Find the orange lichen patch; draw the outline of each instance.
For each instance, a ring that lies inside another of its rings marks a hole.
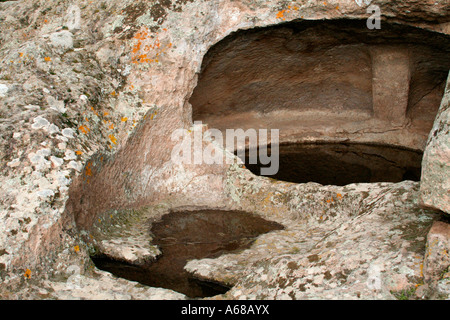
[[[135,33],[134,39],[138,41],[133,45],[132,52],[132,63],[137,64],[141,63],[145,63],[160,62],[155,58],[166,52],[170,48],[172,47],[172,43],[167,44],[161,41],[158,37],[158,33],[151,34],[150,30],[148,28],[144,28],[142,31]]]
[[[121,122],[127,122],[128,118],[126,117],[122,117],[121,120]]]
[[[144,40],[147,39],[147,38],[149,34],[149,30],[150,29],[146,28],[145,29],[141,31],[136,33],[134,36],[135,40],[136,39]]]
[[[334,202],[333,198],[329,199],[327,199],[326,202],[329,203]]]
[[[132,52],[133,54],[137,53],[140,49],[142,43],[140,40],[138,43],[133,46]]]
[[[86,167],[86,168],[85,172],[86,176],[92,176],[92,170],[91,168],[92,164],[90,163],[88,163]]]
[[[90,131],[90,129],[86,126],[83,125],[78,128],[79,130],[80,131],[85,134],[88,134]]]
[[[111,130],[115,129],[114,128],[114,125],[115,124],[111,123],[108,128]]]
[[[24,53],[23,52],[19,52],[19,57],[23,57]]]
[[[77,245],[74,246],[74,251],[77,252],[81,251],[80,250],[80,247]]]
[[[24,276],[25,278],[30,279],[31,277],[31,270],[27,268],[25,271]]]
[[[44,23],[48,23],[48,20],[46,19],[44,19]]]
[[[51,61],[51,58],[50,57],[46,57],[43,59],[47,62]]]
[[[116,96],[116,92],[114,91],[112,91],[111,94],[112,96]]]
[[[299,10],[299,7],[295,6],[290,6],[289,4],[288,9],[286,9],[282,10],[277,13],[276,18],[279,19],[286,20],[285,15],[286,14],[292,11],[292,10],[297,11]]]
[[[150,117],[151,120],[153,120],[153,119],[157,114],[156,110]]]
[[[278,12],[276,16],[277,19],[281,19],[285,20],[284,15],[284,14],[286,11],[287,10],[282,10]]]
[[[140,55],[136,57],[135,58],[133,62],[134,63],[140,63],[151,62],[151,58],[150,60],[147,56],[147,54],[144,54]]]
[[[74,152],[78,155],[82,155],[83,152],[78,150]]]
[[[266,203],[269,202],[270,198],[273,194],[273,192],[269,192],[265,199],[262,201]]]
[[[130,85],[129,88],[129,90],[133,90],[134,89],[134,85]]]
[[[336,196],[339,200],[343,198],[342,194],[338,193],[337,194]]]
[[[117,139],[113,136],[115,135],[110,135],[108,136],[111,141],[113,144],[117,144]]]
[[[109,114],[109,112],[104,112],[103,114],[104,116],[108,116]]]

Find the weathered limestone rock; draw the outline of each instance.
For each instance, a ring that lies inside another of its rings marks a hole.
[[[5,97],[9,89],[7,85],[2,83],[1,85],[0,83],[0,97]]]
[[[87,277],[79,273],[80,270],[75,267],[72,270],[73,274],[65,281],[44,282],[42,287],[38,289],[38,297],[44,299],[49,297],[53,297],[57,299],[68,300],[160,300],[183,300],[187,298],[184,295],[173,291],[162,288],[143,287],[137,283],[114,277],[109,273],[97,270],[94,277]]]
[[[449,132],[450,122],[450,77],[447,83],[447,88],[434,124],[429,136],[423,159],[422,168],[421,191],[420,195],[422,204],[429,207],[441,210],[450,214],[450,136]]]
[[[57,48],[61,49],[62,53],[68,50],[73,49],[73,35],[70,31],[64,30],[57,32],[51,34],[49,38],[53,46]]]
[[[66,15],[64,19],[64,26],[65,26],[71,31],[75,31],[81,29],[81,12],[80,7],[76,4],[71,4],[67,10],[67,11]]]

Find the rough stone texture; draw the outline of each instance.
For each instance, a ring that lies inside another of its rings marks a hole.
[[[72,274],[66,279],[61,279],[61,281],[44,281],[35,285],[31,284],[29,285],[33,290],[34,296],[24,296],[24,298],[38,299],[49,299],[47,298],[66,300],[162,300],[183,300],[187,297],[174,291],[160,288],[145,287],[137,283],[114,277],[110,273],[97,270],[88,276],[81,274],[78,266],[73,265],[68,268]]]
[[[224,255],[213,261],[190,261],[186,267],[200,276],[211,277],[235,284],[232,290],[227,293],[227,297],[249,299],[259,298],[280,299],[356,299],[360,298],[383,299],[394,299],[399,292],[416,289],[424,283],[422,272],[426,236],[433,220],[437,218],[437,213],[420,209],[417,200],[418,184],[409,182],[394,184],[358,184],[341,187],[325,187],[315,184],[297,185],[268,182],[249,183],[250,176],[243,172],[235,176],[241,169],[230,171],[230,185],[228,190],[239,205],[282,223],[287,226],[286,230],[271,233],[259,238],[252,249],[236,255]],[[289,214],[282,209],[287,205],[289,209]]]
[[[429,207],[434,208],[450,213],[450,136],[449,132],[450,122],[450,79],[447,83],[447,88],[434,124],[428,138],[427,146],[424,155],[422,163],[422,174],[420,194],[422,204]]]
[[[436,34],[419,29],[385,23],[375,38],[373,31],[366,28],[364,20],[349,21],[333,21],[291,22],[273,28],[242,31],[231,35],[210,49],[203,61],[198,83],[190,100],[193,110],[193,118],[207,123],[212,127],[224,130],[230,128],[282,128],[280,142],[291,142],[345,140],[388,144],[422,150],[441,101],[450,65],[448,41],[447,37],[441,38]]]
[[[87,1],[25,0],[0,2],[0,167],[0,297],[14,299],[71,298],[140,299],[158,298],[167,299],[183,298],[178,294],[165,290],[141,287],[124,280],[119,280],[93,269],[88,255],[96,250],[127,259],[130,251],[138,259],[158,254],[142,231],[142,225],[166,208],[193,207],[236,208],[251,210],[285,223],[291,229],[293,244],[285,234],[269,235],[282,240],[266,244],[268,254],[231,268],[235,273],[223,273],[238,284],[224,298],[274,297],[281,299],[292,297],[359,297],[393,298],[389,291],[401,290],[420,282],[420,262],[424,255],[414,259],[414,253],[424,247],[425,229],[438,216],[416,206],[417,184],[407,182],[396,185],[365,185],[341,188],[285,184],[255,177],[246,170],[230,166],[177,165],[170,161],[171,151],[176,142],[171,140],[171,133],[178,128],[190,129],[192,135],[192,107],[188,101],[194,90],[204,55],[216,43],[234,31],[274,25],[297,19],[313,20],[342,18],[367,19],[366,8],[350,0],[288,2],[251,0],[233,1]],[[448,1],[396,1],[380,0],[372,2],[380,6],[384,21],[396,22],[435,31],[445,39],[450,32]],[[361,233],[372,218],[384,235],[380,240],[375,234],[369,237],[382,251],[367,251],[374,264],[359,257],[369,245],[361,238],[355,240],[345,219],[338,219],[341,210],[330,199],[339,194],[346,200],[344,213]],[[321,245],[329,238],[337,249],[335,254],[353,258],[331,267],[319,254],[328,255]],[[214,261],[198,261],[207,267],[194,269],[205,276],[212,277],[229,261],[226,256]],[[128,225],[120,225],[127,210],[140,210],[144,207],[153,208]],[[383,205],[365,214],[357,204],[365,198],[364,208],[374,206],[378,197]],[[418,134],[405,143],[423,149],[423,136]],[[115,231],[129,229],[129,238],[119,238]],[[74,272],[80,273],[80,288],[72,284]],[[363,251],[341,249],[346,241]],[[265,244],[257,243],[256,250],[241,254],[253,256]],[[391,212],[399,215],[383,222],[383,214]],[[428,114],[419,108],[410,110],[410,114]],[[419,73],[411,84],[421,86]],[[407,236],[416,229],[412,226],[419,227],[420,235]],[[446,284],[439,281],[440,292],[445,292]],[[307,269],[294,269],[292,262]],[[281,246],[279,253],[269,246]],[[349,290],[340,291],[347,281]],[[293,198],[284,198],[289,189]],[[137,244],[141,250],[129,251]],[[314,238],[298,238],[306,234]],[[117,228],[111,221],[119,221]]]
[[[450,258],[448,252],[450,237],[450,226],[449,222],[435,221],[427,237],[426,255],[425,255],[423,271],[426,282],[434,284],[436,291],[435,296],[443,295],[444,297],[448,297],[450,290]]]

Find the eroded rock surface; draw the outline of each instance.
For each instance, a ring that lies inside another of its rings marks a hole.
[[[59,299],[184,298],[173,291],[140,287],[136,283],[114,278],[94,269],[89,257],[96,250],[134,262],[157,256],[159,252],[145,231],[148,221],[169,209],[187,207],[250,210],[285,226],[285,232],[269,234],[270,244],[261,238],[254,247],[231,259],[228,255],[209,261],[193,261],[187,267],[200,276],[211,277],[237,284],[224,298],[275,297],[279,299],[310,297],[367,297],[394,298],[390,292],[421,284],[420,263],[424,258],[425,230],[437,218],[436,214],[417,207],[417,183],[362,185],[343,187],[286,184],[253,176],[248,171],[231,166],[178,165],[171,162],[172,132],[180,127],[192,131],[192,107],[189,100],[196,86],[204,56],[211,47],[235,31],[275,25],[294,20],[368,19],[367,7],[358,5],[353,0],[296,2],[247,0],[239,1],[87,1],[25,0],[0,2],[0,227],[0,297],[16,299]],[[448,1],[397,1],[379,0],[383,21],[422,28],[446,39],[449,33]],[[420,128],[431,124],[430,114],[422,112],[438,96],[422,86],[420,72],[411,78],[414,84],[409,102],[416,102],[409,115]],[[417,135],[403,135],[404,143],[422,151],[426,140],[421,132]],[[446,292],[448,284],[441,280],[428,283],[430,292]],[[365,132],[370,137],[383,136],[386,126],[378,125]],[[366,227],[376,232],[376,225],[383,236],[358,237]],[[358,84],[365,88],[362,101],[368,100],[369,79]],[[406,77],[406,69],[399,63],[398,80]],[[349,259],[331,265],[338,256]],[[410,128],[401,118],[399,122],[407,132]],[[217,274],[227,266],[234,271]],[[265,255],[254,256],[263,248],[267,250]],[[335,253],[329,253],[325,247],[328,243]],[[405,87],[399,82],[397,89],[401,93]],[[424,297],[430,294],[419,285]],[[340,132],[340,139],[348,138],[345,132]],[[318,133],[326,135],[326,125]],[[435,197],[446,192],[445,186]],[[145,215],[141,208],[151,208]],[[134,217],[123,212],[137,212]],[[439,141],[449,136],[444,132]]]
[[[426,206],[434,208],[450,213],[450,135],[449,131],[450,117],[450,81],[448,81],[446,91],[433,127],[429,135],[425,154],[423,160],[423,177],[421,181],[421,202]]]

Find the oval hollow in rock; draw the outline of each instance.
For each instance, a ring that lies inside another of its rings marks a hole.
[[[269,177],[279,180],[297,183],[315,182],[325,185],[345,185],[353,183],[398,182],[405,180],[420,181],[422,152],[402,148],[380,145],[323,143],[321,144],[283,144],[279,146],[279,171],[274,175]],[[265,166],[260,163],[250,163],[249,156],[249,150],[246,149],[245,166],[256,175],[260,175],[261,168]],[[268,154],[272,154],[269,146]]]
[[[235,253],[250,247],[254,240],[260,235],[271,231],[284,229],[282,225],[247,212],[239,211],[211,210],[199,210],[201,211],[172,212],[163,216],[161,220],[153,223],[150,230],[153,238],[152,242],[160,247],[162,254],[157,261],[138,266],[112,260],[106,257],[92,257],[93,261],[98,268],[112,273],[120,277],[154,287],[162,287],[182,293],[191,298],[207,297],[225,293],[230,289],[229,285],[210,280],[200,279],[194,277],[184,269],[185,264],[191,259],[214,258],[226,253]]]

